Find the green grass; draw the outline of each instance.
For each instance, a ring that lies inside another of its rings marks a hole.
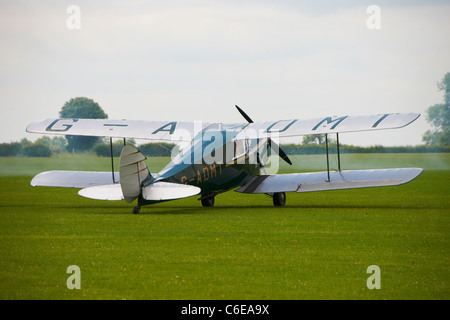
[[[60,154],[47,158],[11,157],[0,157],[0,176],[32,176],[41,172],[51,170],[111,171],[111,160],[107,157],[98,157],[94,154]],[[341,154],[341,169],[370,169],[385,168],[408,167],[418,167],[428,170],[450,170],[450,153],[423,153],[409,154],[405,153],[391,154],[381,154]],[[322,171],[326,170],[326,159],[325,155],[313,155],[293,156],[290,157],[294,165],[290,166],[280,159],[280,172],[285,173],[311,171]],[[147,159],[147,164],[151,172],[157,172],[163,168],[171,159],[167,157],[152,157]],[[337,169],[337,155],[330,155],[330,169]],[[119,163],[119,159],[114,157],[114,165],[115,171],[118,171]]]
[[[77,190],[57,188],[33,188],[29,186],[31,177],[12,176],[15,169],[27,165],[23,172],[54,169],[95,170],[108,169],[109,160],[88,156],[73,159],[68,156],[46,159],[16,158],[7,169],[5,159],[1,159],[0,196],[0,299],[450,299],[448,267],[450,260],[450,183],[449,157],[445,154],[426,157],[377,155],[346,159],[346,165],[360,161],[378,167],[401,167],[401,160],[409,166],[425,167],[439,164],[438,170],[426,170],[419,178],[404,186],[297,194],[289,192],[285,208],[274,208],[269,197],[262,195],[248,195],[230,192],[217,196],[215,208],[202,208],[196,197],[144,207],[139,215],[131,214],[131,206],[123,202],[103,202],[78,197]],[[78,265],[81,270],[81,290],[69,290],[66,286],[68,265]],[[381,270],[381,290],[368,290],[366,268],[377,264]],[[146,162],[157,172],[168,159],[150,159]],[[304,161],[310,171],[319,165],[307,157],[300,157],[293,162]],[[55,161],[61,161],[60,167],[55,167]]]
[[[53,170],[68,170],[91,171],[111,171],[111,161],[109,157],[97,157],[94,153],[82,154],[76,154],[74,155],[65,153],[63,154],[54,155],[48,158],[16,157],[0,157],[0,176],[32,176],[44,171]],[[152,172],[159,171],[166,164],[170,161],[170,158],[162,157],[153,157],[146,161],[149,168]],[[116,156],[114,159],[114,165],[115,171],[118,171],[119,165],[119,160]]]

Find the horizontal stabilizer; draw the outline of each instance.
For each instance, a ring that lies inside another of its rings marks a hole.
[[[328,172],[299,173],[295,174],[264,175],[256,177],[247,184],[236,190],[237,192],[248,193],[263,193],[286,192],[304,192],[360,188],[371,187],[392,186],[406,183],[414,179],[422,173],[424,169],[416,168],[402,168],[398,169],[355,170],[349,170],[337,172],[330,172],[330,180],[328,181]]]
[[[159,201],[168,200],[178,199],[196,195],[200,193],[201,189],[199,187],[182,184],[163,182],[156,182],[147,186],[142,189],[142,195],[145,200]]]
[[[162,182],[157,182],[148,186],[147,186],[142,189],[142,195],[145,200],[159,201],[183,198],[196,195],[200,193],[201,189],[197,187],[181,184]],[[123,200],[124,198],[120,184],[110,184],[98,186],[88,187],[81,190],[77,193],[80,195],[87,198],[99,200]]]
[[[83,188],[100,185],[105,185],[113,183],[112,176],[112,172],[100,172],[78,171],[47,171],[39,174],[34,177],[31,182],[31,186],[65,187],[70,188]],[[115,181],[118,182],[119,180],[119,173],[115,171]]]
[[[123,200],[124,198],[120,184],[108,184],[110,185],[105,185],[89,187],[83,189],[78,192],[79,195],[87,198],[99,200]]]

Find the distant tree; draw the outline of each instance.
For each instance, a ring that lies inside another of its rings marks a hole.
[[[6,157],[15,156],[20,154],[22,150],[22,147],[20,143],[16,142],[11,142],[13,143],[4,143],[0,144],[0,157]]]
[[[325,142],[325,135],[323,134],[319,134],[315,135],[307,135],[303,137],[302,144],[324,144]]]
[[[91,99],[83,97],[78,97],[72,99],[64,104],[60,112],[60,118],[67,118],[90,119],[107,119],[108,116],[99,105],[99,104]],[[86,151],[90,149],[99,141],[99,137],[77,136],[72,136],[68,135],[66,138],[68,143],[67,148],[70,151]]]
[[[28,145],[31,145],[32,143],[31,141],[26,138],[23,138],[20,142],[20,144],[22,148]]]
[[[51,149],[51,151],[56,153],[60,153],[64,151],[66,146],[67,146],[67,141],[64,137],[60,136],[55,137],[51,138],[47,136],[44,136],[38,139],[37,139],[35,143],[39,143],[43,144],[47,146]]]
[[[63,152],[66,148],[68,143],[65,137],[61,136],[56,136],[58,137],[53,137],[51,146],[50,147],[53,153],[54,152],[59,153]]]
[[[93,150],[96,152],[97,156],[106,157],[110,157],[111,155],[111,145],[108,143],[99,143],[94,146]],[[113,149],[113,156],[118,158],[121,154],[122,149],[124,145],[122,141],[117,141],[112,144]]]
[[[49,147],[41,143],[34,143],[23,148],[23,154],[28,157],[50,157],[52,153],[52,152]]]
[[[168,143],[164,143],[160,142],[162,143],[153,143],[143,144],[139,146],[139,149],[144,155],[154,157],[170,157],[172,152],[172,149],[176,146],[173,144]]]
[[[436,104],[428,108],[427,111],[426,119],[434,128],[425,132],[422,138],[425,143],[429,145],[450,146],[450,73],[447,73],[443,78],[441,82],[438,83],[439,90],[444,91],[444,103],[440,104]]]
[[[22,145],[18,142],[11,142],[11,146],[13,150],[14,155],[16,155],[16,156],[22,153]]]

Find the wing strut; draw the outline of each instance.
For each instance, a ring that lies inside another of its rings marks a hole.
[[[114,167],[113,156],[113,150],[112,137],[110,137],[110,152],[112,172],[112,179],[114,184],[117,183],[119,182],[115,181]],[[125,147],[126,143],[126,138],[123,138],[123,144]]]
[[[326,132],[325,136],[326,144],[326,152],[327,168],[327,174],[328,180],[326,181],[330,182],[330,178],[329,163],[329,157],[328,140],[328,135]]]
[[[113,148],[112,139],[110,136],[110,153],[111,159],[112,173],[112,177],[113,183],[116,183],[115,179],[114,170],[113,153]]]
[[[341,171],[340,160],[340,156],[339,141],[339,133],[336,133],[337,143],[337,147],[338,163],[338,169],[339,173]]]
[[[329,160],[329,156],[328,139],[328,135],[326,132],[325,136],[326,144],[326,150],[327,168],[327,173],[328,181],[326,182],[330,182],[330,175]],[[340,154],[339,141],[339,133],[336,133],[337,153],[338,167],[338,171],[341,172]]]

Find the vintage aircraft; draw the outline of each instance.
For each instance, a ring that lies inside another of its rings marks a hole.
[[[31,186],[46,186],[80,188],[79,195],[89,198],[101,200],[125,200],[130,203],[137,199],[137,204],[133,209],[133,213],[139,213],[141,206],[171,200],[198,195],[203,207],[213,207],[216,194],[231,190],[243,193],[271,195],[274,206],[285,206],[286,192],[303,192],[400,185],[415,179],[423,170],[418,168],[379,169],[375,170],[340,170],[339,133],[348,132],[401,128],[415,121],[421,115],[416,113],[400,113],[359,116],[326,117],[307,120],[287,120],[255,122],[240,108],[235,106],[248,123],[229,124],[195,122],[123,120],[73,119],[49,119],[30,124],[25,131],[32,133],[110,137],[112,172],[50,171],[38,174],[31,181]],[[266,168],[269,148],[287,163],[292,164],[290,159],[274,140],[279,138],[306,135],[325,134],[326,144],[327,170],[322,172],[282,174],[268,174]],[[145,163],[146,157],[135,147],[125,142],[128,138],[164,141],[183,141],[188,143],[188,148],[174,156],[164,169],[156,174],[151,174]],[[337,146],[338,170],[329,170],[328,134],[336,134]],[[120,157],[119,172],[114,171],[112,152],[112,138],[121,138],[125,141]]]

